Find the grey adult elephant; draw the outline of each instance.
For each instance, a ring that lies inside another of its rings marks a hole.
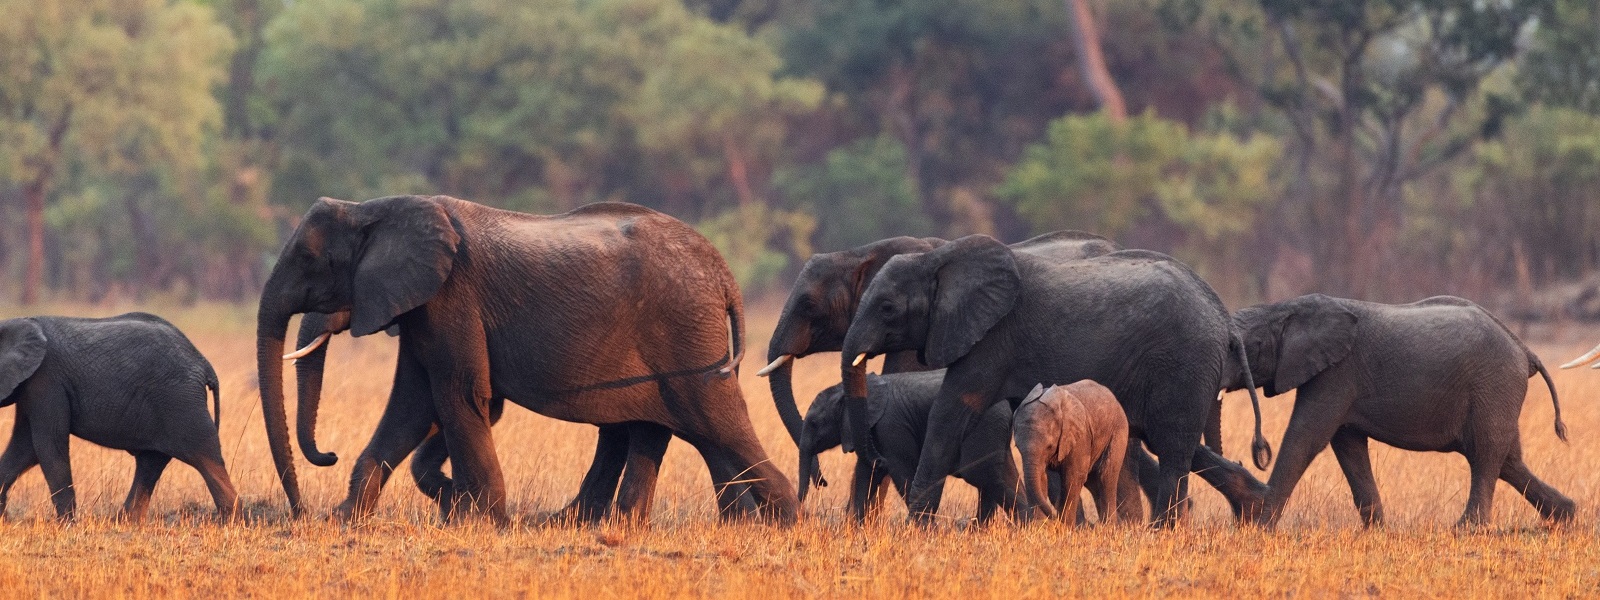
[[[734,375],[742,349],[743,302],[726,264],[707,240],[682,222],[644,207],[622,203],[597,203],[555,216],[538,216],[495,209],[446,196],[396,196],[355,203],[322,198],[309,210],[284,249],[265,286],[258,315],[258,363],[264,412],[273,457],[294,513],[302,510],[284,411],[280,361],[289,320],[295,313],[349,313],[351,334],[361,336],[399,325],[399,364],[388,407],[352,475],[351,507],[370,507],[382,480],[374,470],[400,462],[438,425],[453,463],[452,489],[442,513],[482,512],[501,524],[507,522],[503,476],[493,447],[489,411],[493,398],[505,398],[552,418],[593,424],[652,423],[666,427],[702,452],[727,512],[747,490],[768,518],[790,522],[798,508],[792,485],[768,460],[755,435]],[[330,461],[312,446],[306,454]]]
[[[17,406],[11,439],[0,459],[0,515],[4,514],[10,489],[20,475],[38,465],[43,472],[59,519],[73,519],[77,505],[69,454],[69,435],[103,446],[127,451],[136,458],[135,477],[121,515],[132,520],[142,519],[157,481],[173,458],[190,465],[201,474],[222,519],[234,517],[238,497],[226,471],[217,430],[220,423],[220,391],[215,371],[184,334],[164,319],[145,313],[131,313],[109,318],[30,317],[0,321],[0,406]],[[217,413],[215,419],[207,410],[207,390]]]
[[[1245,470],[1224,460],[1201,475],[1217,485],[1248,493],[1229,495],[1239,517],[1269,527],[1276,524],[1296,484],[1315,455],[1330,444],[1351,488],[1355,504],[1366,526],[1381,525],[1384,515],[1368,454],[1369,438],[1409,451],[1461,452],[1468,460],[1472,482],[1462,524],[1484,523],[1491,514],[1495,482],[1501,479],[1522,493],[1544,518],[1558,522],[1573,519],[1574,502],[1532,474],[1522,459],[1518,421],[1531,375],[1542,375],[1555,405],[1555,432],[1560,439],[1567,440],[1556,389],[1542,362],[1490,313],[1468,300],[1443,295],[1404,305],[1377,304],[1316,294],[1240,310],[1235,317],[1244,332],[1254,379],[1271,397],[1298,388],[1292,415],[1268,484],[1264,487]],[[1252,384],[1233,380],[1231,390]]]
[[[943,370],[868,376],[868,430],[879,456],[875,459],[858,456],[851,479],[850,513],[859,522],[880,508],[889,483],[903,495],[916,471],[928,417],[944,376]],[[992,407],[977,420],[962,445],[956,476],[979,490],[978,522],[988,522],[1001,509],[1017,520],[1028,520],[1028,507],[1019,494],[1019,471],[1011,450],[1011,406],[1001,403]],[[855,452],[853,422],[846,418],[842,385],[836,385],[819,392],[807,410],[800,443],[799,497],[803,503],[811,484],[827,485],[818,467],[818,454],[842,445],[845,452]]]
[[[892,257],[899,255],[926,252],[949,242],[936,238],[897,237],[871,243],[854,249],[813,255],[802,268],[781,313],[769,344],[768,359],[771,363],[757,374],[768,377],[774,402],[787,430],[797,445],[801,442],[803,420],[795,400],[792,382],[793,360],[818,353],[839,351],[866,286]],[[1016,250],[1060,261],[1075,260],[1103,255],[1121,249],[1115,243],[1101,236],[1078,231],[1058,231],[1037,236],[1013,245]],[[888,353],[882,369],[884,374],[931,370],[919,361],[916,351]],[[807,467],[816,470],[815,462]]]
[[[657,474],[671,437],[671,431],[654,423],[601,424],[595,456],[573,500],[555,515],[555,519],[592,523],[611,515],[629,520],[644,521],[649,517]],[[349,312],[336,314],[308,313],[301,318],[297,345],[300,349],[284,357],[295,361],[299,405],[296,434],[302,449],[315,448],[314,429],[322,397],[327,351],[331,338],[349,329]],[[445,440],[435,427],[413,453],[409,471],[420,492],[442,505],[447,502],[453,483],[442,467],[449,458]],[[359,470],[372,474],[367,481],[353,481],[347,500],[334,510],[342,518],[360,517],[371,512],[372,505],[355,505],[357,499],[376,500],[379,490],[393,471],[394,463],[384,463]],[[491,426],[498,421],[504,411],[504,397],[493,398],[488,409]],[[334,453],[309,453],[308,460],[319,466],[331,466],[338,461]],[[414,375],[397,374],[396,380],[406,380]],[[398,336],[398,326],[388,330]]]
[[[1186,266],[1165,254],[1131,249],[1077,261],[1056,261],[1013,250],[988,236],[968,236],[928,252],[891,258],[867,286],[843,344],[842,375],[853,419],[865,412],[865,358],[882,353],[916,351],[923,364],[948,370],[930,417],[923,452],[907,501],[915,519],[927,520],[937,508],[945,478],[955,470],[961,441],[971,421],[998,401],[1022,397],[1036,384],[1094,379],[1112,390],[1127,412],[1131,438],[1141,439],[1159,459],[1159,476],[1153,500],[1154,521],[1167,527],[1176,522],[1186,490],[1183,486],[1231,354],[1242,352],[1227,311],[1212,289]],[[1264,463],[1269,452],[1258,428],[1254,445],[1257,463]],[[860,438],[856,444],[870,451],[870,439]]]

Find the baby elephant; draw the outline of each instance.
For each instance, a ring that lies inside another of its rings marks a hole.
[[[1102,523],[1112,523],[1116,520],[1117,488],[1128,441],[1129,426],[1121,405],[1109,389],[1088,379],[1067,385],[1045,388],[1038,384],[1024,399],[1014,414],[1014,428],[1017,447],[1022,457],[1023,478],[1029,499],[1035,509],[1050,517],[1060,517],[1060,507],[1052,503],[1047,484],[1047,470],[1060,473],[1063,499],[1076,499],[1087,482]]]
[[[887,479],[903,494],[915,474],[931,407],[938,395],[945,370],[869,376],[867,401],[872,439],[880,456],[877,461],[858,459],[852,480],[851,502],[852,514],[859,522],[881,505]],[[978,522],[986,522],[1001,508],[1017,518],[1026,519],[1015,510],[1022,507],[1017,492],[1018,474],[1010,446],[1010,406],[999,402],[972,422],[961,448],[958,477],[979,489]],[[842,385],[836,385],[819,392],[806,413],[800,443],[799,497],[803,502],[811,484],[826,485],[818,467],[817,455],[841,444],[845,452],[855,451],[851,426],[842,399]]]
[[[0,321],[0,406],[17,405],[13,436],[0,459],[0,515],[4,514],[9,490],[19,476],[37,464],[43,471],[59,519],[72,520],[76,505],[68,453],[69,434],[106,447],[126,450],[136,458],[135,478],[122,511],[124,519],[141,520],[158,479],[172,457],[195,467],[206,482],[221,517],[232,518],[236,508],[236,494],[224,465],[217,431],[218,423],[207,412],[206,393],[209,388],[220,420],[220,394],[215,370],[178,329],[156,316],[139,312],[103,319],[36,317]]]

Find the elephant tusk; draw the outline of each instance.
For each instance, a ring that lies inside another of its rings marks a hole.
[[[1559,367],[1562,369],[1567,369],[1583,365],[1595,360],[1598,357],[1600,357],[1600,345],[1597,345],[1595,348],[1582,356],[1570,362],[1564,364]]]
[[[794,355],[785,354],[772,361],[771,363],[756,373],[756,376],[765,377],[777,369],[790,362],[794,359]]]
[[[326,343],[332,334],[325,332],[304,347],[291,353],[283,355],[283,360],[295,360],[305,357]]]
[[[851,366],[854,367],[860,366],[862,363],[868,359],[868,353],[861,353],[852,361]]]

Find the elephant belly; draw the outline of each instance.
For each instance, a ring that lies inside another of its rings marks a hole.
[[[1452,451],[1458,445],[1467,415],[1465,404],[1439,402],[1405,403],[1389,400],[1362,403],[1348,422],[1349,426],[1384,444],[1411,451]]]

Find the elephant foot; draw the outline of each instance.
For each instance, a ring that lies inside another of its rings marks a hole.
[[[1542,517],[1552,525],[1562,525],[1572,522],[1576,514],[1576,503],[1569,498],[1561,497],[1554,501],[1543,503],[1537,506]]]

